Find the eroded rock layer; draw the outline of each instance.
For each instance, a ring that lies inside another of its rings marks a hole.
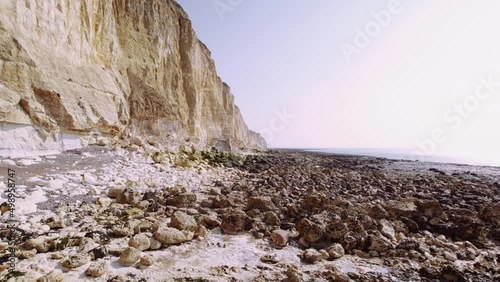
[[[131,0],[1,0],[0,12],[0,149],[68,149],[92,143],[103,136],[116,140],[124,136],[137,134],[191,142],[201,145],[230,144],[235,147],[264,147],[265,142],[260,135],[248,129],[228,87],[217,75],[214,62],[207,47],[197,39],[187,15],[174,0],[135,1]]]

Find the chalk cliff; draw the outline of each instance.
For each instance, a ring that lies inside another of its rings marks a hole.
[[[234,147],[265,147],[265,142],[260,135],[248,129],[228,87],[217,75],[215,65],[206,46],[198,40],[187,15],[174,0],[0,0],[0,150],[23,149],[47,149],[62,150],[87,145],[105,137],[112,142],[134,135],[153,137],[157,140],[184,140],[200,145],[230,144]]]

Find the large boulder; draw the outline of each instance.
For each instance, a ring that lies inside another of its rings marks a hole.
[[[164,227],[165,228],[161,228],[154,233],[154,238],[164,245],[168,245],[179,244],[184,242],[188,240],[185,235],[184,233],[177,229],[176,228]]]
[[[141,251],[133,247],[130,247],[121,253],[119,260],[119,263],[124,266],[130,266],[134,264],[140,260],[141,256]]]
[[[197,199],[196,194],[187,192],[186,193],[182,193],[175,195],[169,197],[165,202],[169,205],[174,206],[182,208],[188,208],[193,206]]]
[[[143,232],[132,237],[129,241],[129,246],[136,248],[141,251],[143,251],[149,249],[151,243],[150,242],[150,238],[145,234]]]
[[[247,202],[247,210],[257,209],[261,211],[265,211],[276,210],[276,207],[269,196],[261,196],[257,197],[250,197]]]
[[[274,245],[280,248],[284,247],[288,244],[290,237],[291,233],[289,231],[285,230],[277,229],[278,230],[274,230],[271,234],[271,239]]]
[[[181,211],[176,211],[172,216],[170,226],[176,228],[180,230],[186,230],[195,232],[197,229],[197,223],[195,219],[191,216]]]

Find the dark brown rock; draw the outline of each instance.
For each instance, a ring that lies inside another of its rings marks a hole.
[[[267,211],[276,210],[276,207],[272,201],[270,197],[266,196],[260,197],[251,197],[248,199],[247,206],[247,210],[257,209],[263,211]]]
[[[231,234],[236,234],[243,231],[251,229],[251,219],[242,211],[237,210],[233,210],[227,212],[223,217],[221,225],[221,229],[226,233]]]
[[[177,207],[188,208],[193,207],[197,199],[196,195],[193,193],[182,193],[172,196],[171,196],[166,200],[166,204],[169,205]]]

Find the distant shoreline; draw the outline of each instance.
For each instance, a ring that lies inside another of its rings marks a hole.
[[[471,160],[466,158],[442,156],[420,156],[412,154],[406,154],[399,152],[392,153],[387,149],[366,149],[362,148],[358,149],[342,148],[268,148],[271,150],[286,152],[311,153],[318,154],[357,157],[361,157],[378,158],[395,161],[400,161],[416,163],[428,163],[438,165],[451,165],[464,166],[485,167],[500,168],[500,164],[491,163]]]

